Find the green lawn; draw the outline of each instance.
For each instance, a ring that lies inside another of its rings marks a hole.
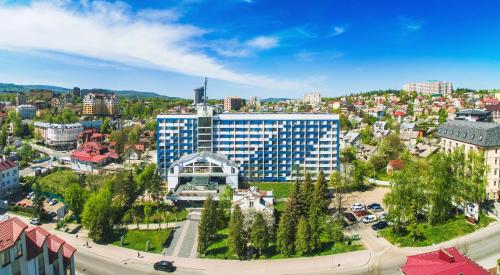
[[[463,215],[458,215],[446,223],[434,226],[427,226],[424,233],[424,238],[420,240],[414,241],[408,234],[402,235],[397,234],[390,228],[384,229],[379,233],[393,244],[398,244],[403,247],[414,247],[427,246],[440,243],[449,240],[471,233],[478,229],[486,226],[495,220],[485,215],[480,215],[480,222],[476,225],[469,224]]]
[[[215,259],[237,259],[237,257],[229,252],[228,243],[228,229],[225,229],[218,232],[217,235],[216,242],[209,247],[207,254],[204,258]],[[343,243],[334,243],[326,241],[326,236],[322,236],[321,240],[322,242],[322,248],[309,256],[329,255],[354,251],[360,250],[364,249],[363,245],[358,241],[351,244],[350,246]],[[261,255],[259,259],[281,259],[286,258],[277,251],[276,252],[276,245],[272,244],[266,251],[263,251],[263,255]],[[288,258],[302,257],[303,256],[297,255],[293,255]]]
[[[259,183],[252,183],[249,185],[254,186],[255,186],[262,190],[268,191],[272,190],[273,191],[273,195],[275,199],[284,198],[288,198],[291,193],[293,192],[294,188],[294,183],[290,182],[281,182],[277,183],[271,182],[261,182]]]
[[[127,230],[129,231],[121,230],[116,230],[111,243],[116,246],[120,246],[120,237],[125,233],[124,243],[123,247],[141,251],[146,251],[146,243],[149,239],[150,243],[150,249],[148,252],[158,253],[162,253],[164,246],[170,235],[172,231],[171,229],[164,229],[162,230]]]

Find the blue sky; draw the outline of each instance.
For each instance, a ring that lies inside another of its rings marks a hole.
[[[34,1],[16,1],[0,0],[0,78],[0,82],[13,82],[23,84],[46,84],[70,87],[128,89],[157,92],[172,96],[190,96],[193,88],[202,85],[204,75],[209,77],[209,97],[218,98],[229,95],[272,97],[301,97],[304,92],[317,91],[328,97],[375,89],[400,88],[405,82],[435,79],[452,81],[456,87],[483,88],[500,88],[500,17],[495,13],[500,7],[499,1],[427,1],[388,1],[356,0],[303,1],[251,0],[182,0],[172,1],[144,0],[119,2],[50,0]]]

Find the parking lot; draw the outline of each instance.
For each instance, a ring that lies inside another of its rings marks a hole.
[[[359,228],[359,226],[370,226],[376,223],[380,220],[380,216],[386,213],[386,207],[383,201],[384,196],[391,190],[389,188],[381,187],[377,187],[370,190],[361,192],[354,192],[347,194],[346,193],[344,206],[346,209],[345,217],[346,215],[346,220],[350,220],[349,224],[357,223],[356,228]],[[379,204],[383,209],[375,209],[371,210],[367,207],[374,204]],[[367,217],[368,216],[373,215],[375,216],[374,220]],[[363,220],[364,217],[366,217],[366,225],[364,225]]]

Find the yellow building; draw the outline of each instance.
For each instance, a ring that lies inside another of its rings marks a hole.
[[[92,93],[88,93],[83,99],[83,115],[113,115],[118,114],[118,102],[116,94]]]

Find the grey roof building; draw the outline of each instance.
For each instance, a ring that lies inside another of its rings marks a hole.
[[[492,120],[492,115],[490,111],[477,109],[464,109],[466,110],[462,110],[455,113],[455,120],[465,120],[472,121],[491,122]]]
[[[500,125],[495,123],[487,122],[477,122],[461,120],[452,120],[454,121],[449,121],[439,126],[437,133],[439,137],[451,139],[470,144],[472,144],[483,147],[495,147],[500,146]]]

